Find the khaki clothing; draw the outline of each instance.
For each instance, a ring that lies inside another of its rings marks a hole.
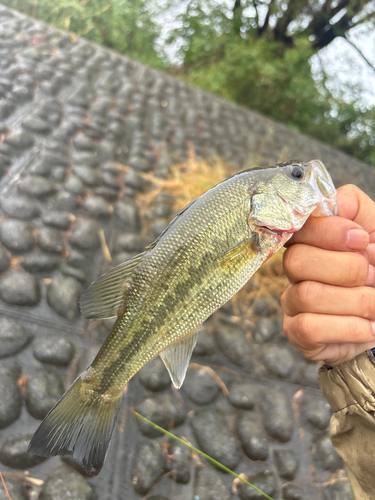
[[[375,500],[375,359],[370,349],[352,360],[331,368],[322,365],[319,372],[319,384],[334,413],[331,418],[330,431],[332,442],[343,460],[356,500]]]

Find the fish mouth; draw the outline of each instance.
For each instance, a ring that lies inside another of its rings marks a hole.
[[[313,160],[307,163],[312,167],[311,177],[309,183],[320,196],[321,200],[313,214],[315,216],[327,216],[338,215],[337,191],[333,183],[332,179],[324,165],[320,160]]]

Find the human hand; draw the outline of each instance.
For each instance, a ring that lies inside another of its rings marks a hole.
[[[338,189],[338,217],[310,217],[302,229],[293,236],[284,255],[283,266],[290,283],[281,298],[281,304],[284,311],[284,331],[291,343],[296,347],[308,358],[314,360],[323,360],[332,366],[342,363],[375,346],[375,203],[356,186],[348,185]]]

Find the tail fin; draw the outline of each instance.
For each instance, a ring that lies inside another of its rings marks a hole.
[[[84,390],[82,379],[80,375],[46,416],[32,438],[30,442],[28,451],[37,455],[44,456],[69,455],[81,463],[87,474],[91,476],[99,474],[104,462],[118,412],[120,407],[121,397],[111,401],[97,396],[88,396],[88,392]]]

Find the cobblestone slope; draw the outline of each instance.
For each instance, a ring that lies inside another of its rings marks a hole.
[[[231,308],[225,307],[205,324],[199,339],[185,383],[181,391],[174,391],[160,359],[150,361],[130,383],[103,472],[98,478],[87,480],[56,457],[45,461],[26,452],[31,434],[74,377],[89,364],[111,325],[109,321],[90,324],[79,317],[77,304],[81,290],[110,266],[103,256],[103,241],[107,242],[116,264],[139,252],[163,230],[171,215],[167,199],[159,197],[153,210],[152,234],[147,233],[134,198],[148,187],[139,172],[153,171],[160,176],[167,176],[172,163],[186,157],[191,146],[199,157],[220,155],[240,168],[255,157],[265,164],[292,157],[304,159],[320,158],[326,163],[337,185],[353,182],[375,197],[375,177],[373,168],[250,111],[200,91],[159,72],[0,6],[0,463],[12,499],[138,499],[201,500],[256,499],[261,497],[225,474],[199,462],[177,443],[171,443],[127,412],[127,406],[133,406],[143,415],[185,437],[228,467],[244,474],[275,499],[350,499],[348,483],[338,482],[330,486],[321,486],[342,465],[327,436],[330,411],[316,384],[316,365],[306,362],[284,339],[274,306],[265,298],[256,305],[256,322],[250,336],[231,320]],[[19,472],[27,471],[45,484],[22,480]],[[0,500],[6,497],[0,485]]]

